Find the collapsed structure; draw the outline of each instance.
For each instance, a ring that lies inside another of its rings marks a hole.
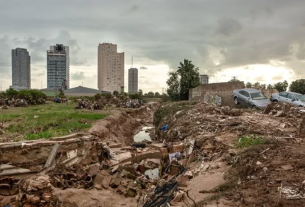
[[[203,102],[181,102],[165,104],[158,108],[158,104],[151,104],[131,111],[118,113],[97,122],[89,132],[84,134],[76,134],[44,141],[37,141],[14,143],[5,143],[0,145],[1,155],[0,175],[5,178],[0,179],[0,203],[4,205],[16,203],[22,206],[90,206],[141,206],[148,207],[172,205],[181,206],[199,206],[206,203],[228,206],[233,204],[241,206],[266,205],[272,206],[278,204],[289,205],[295,202],[299,207],[305,203],[303,189],[304,185],[302,173],[305,172],[302,147],[304,136],[304,126],[305,120],[302,108],[289,107],[280,103],[272,104],[263,112],[225,107],[219,107]],[[133,142],[133,136],[141,127],[151,124],[154,111],[154,129],[145,129],[151,136],[152,141]],[[239,149],[244,146],[250,146],[249,148]]]

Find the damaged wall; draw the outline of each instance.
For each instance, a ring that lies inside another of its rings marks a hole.
[[[217,96],[221,97],[221,105],[224,106],[228,106],[233,107],[235,106],[232,97],[232,91],[236,89],[244,88],[245,87],[244,82],[223,82],[225,83],[220,83],[204,84],[197,87],[189,90],[189,100],[204,100],[204,97],[208,95],[211,97]],[[213,98],[210,100],[214,100]]]

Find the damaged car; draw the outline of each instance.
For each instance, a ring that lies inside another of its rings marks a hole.
[[[271,101],[260,91],[256,89],[248,88],[244,88],[246,89],[235,89],[232,94],[232,95],[235,105],[239,105],[239,104],[255,109],[262,109],[266,107],[267,105],[271,103]]]
[[[270,98],[272,102],[285,102],[294,105],[298,106],[303,107],[305,106],[305,95],[299,94],[300,93],[291,92],[287,92],[283,91],[285,92],[276,93],[272,94],[271,98]]]

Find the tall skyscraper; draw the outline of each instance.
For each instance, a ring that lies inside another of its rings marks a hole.
[[[200,84],[209,84],[209,76],[207,75],[201,75],[199,76],[200,80]]]
[[[63,80],[64,81],[66,81],[66,85],[68,89],[70,85],[70,76],[69,71],[70,64],[69,51],[69,47],[61,44],[57,44],[54,46],[50,46],[50,50],[47,51],[47,88],[52,89],[58,89],[62,87]]]
[[[106,43],[102,43],[104,44],[99,44],[98,49],[98,89],[103,91],[107,91],[111,92],[116,91],[120,92],[121,91],[121,87],[124,87],[124,52],[120,53],[117,52],[117,46],[116,44]]]
[[[137,93],[138,91],[138,69],[136,68],[130,68],[128,71],[128,92],[131,93]]]
[[[30,59],[29,52],[25,49],[21,48],[17,48],[12,50],[12,85],[11,87],[15,89],[31,89],[31,74]]]

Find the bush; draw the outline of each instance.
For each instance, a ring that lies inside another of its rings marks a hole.
[[[9,89],[5,91],[7,92],[3,92],[1,96],[3,96],[3,98],[13,99],[23,99],[29,104],[33,105],[40,104],[44,104],[47,97],[45,94],[40,91],[36,90],[25,90],[17,91],[13,89]]]

